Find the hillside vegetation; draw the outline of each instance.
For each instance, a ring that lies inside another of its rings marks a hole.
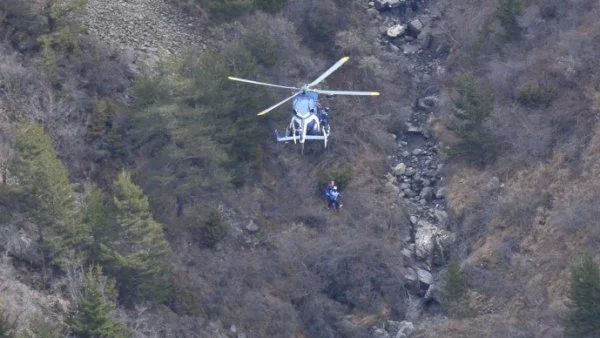
[[[565,322],[568,336],[593,337],[599,332],[586,324],[599,320],[593,306],[585,305],[585,315],[580,312],[578,294],[583,291],[587,297],[598,297],[596,286],[578,287],[581,272],[571,271],[574,262],[587,255],[588,270],[598,260],[596,208],[590,202],[597,199],[598,183],[596,178],[598,118],[598,48],[597,19],[600,7],[596,1],[577,2],[505,0],[441,4],[447,9],[448,27],[457,42],[448,64],[449,74],[446,89],[448,112],[446,125],[454,134],[440,129],[439,135],[451,158],[448,168],[449,205],[457,220],[457,229],[464,243],[456,252],[469,290],[464,300],[472,310],[462,319],[445,322],[416,335],[422,337],[450,336],[455,337],[562,337]],[[476,79],[480,85],[470,89],[454,79],[464,74]],[[481,153],[469,164],[462,161],[464,153],[470,157]],[[589,276],[585,282],[598,286],[598,278]],[[490,106],[475,105],[482,96]],[[469,24],[453,24],[460,18]],[[473,93],[465,96],[465,89]]]
[[[382,42],[380,25],[398,12],[373,12],[367,1],[175,0],[169,2],[209,31],[210,49],[184,46],[168,55],[153,54],[148,65],[137,64],[123,49],[115,49],[84,29],[85,0],[5,0],[0,3],[0,249],[0,337],[379,337],[383,329],[408,319],[415,323],[412,337],[598,337],[600,287],[598,210],[600,162],[600,3],[590,0],[574,2],[530,0],[438,1],[419,2],[440,21],[451,49],[409,57]],[[422,290],[420,275],[414,284],[406,268],[413,257],[402,250],[414,237],[407,207],[385,175],[398,146],[395,138],[412,133],[405,124],[416,99],[433,92],[437,103],[427,120],[440,157],[450,221],[447,229],[456,234],[456,244],[436,262],[418,262],[433,274],[432,286]],[[227,81],[229,75],[286,85],[301,85],[312,80],[339,58],[349,55],[352,60],[323,83],[324,88],[382,91],[380,99],[354,97],[322,98],[321,104],[332,107],[333,140],[327,151],[312,143],[301,156],[296,147],[272,143],[272,130],[288,124],[289,114],[283,108],[259,119],[255,113],[287,96],[286,92]],[[324,183],[334,178],[344,192],[344,208],[337,213],[327,209],[322,196]],[[414,82],[424,63],[436,64],[436,71],[427,81]]]

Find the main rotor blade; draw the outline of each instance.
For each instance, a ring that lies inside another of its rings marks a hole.
[[[255,84],[266,86],[281,88],[288,89],[293,89],[298,90],[301,88],[294,87],[277,85],[268,83],[261,82],[250,80],[240,78],[229,76],[228,79],[230,80]]]
[[[308,87],[314,86],[322,81],[327,77],[330,75],[340,67],[347,61],[348,61],[349,57],[344,57],[337,62],[325,72],[315,80],[309,84],[308,83]]]
[[[319,94],[330,95],[347,95],[368,96],[379,96],[380,94],[379,92],[357,91],[349,91],[327,90],[323,90],[311,89],[309,90]]]
[[[290,100],[301,93],[303,92],[301,90],[293,95],[274,105],[264,110],[257,114],[258,116],[263,115],[269,112],[274,109]]]

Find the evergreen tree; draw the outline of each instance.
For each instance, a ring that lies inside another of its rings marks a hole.
[[[113,234],[113,240],[101,246],[111,272],[117,279],[122,298],[128,305],[138,301],[150,300],[158,302],[164,301],[169,294],[170,276],[170,269],[166,261],[171,252],[168,243],[165,239],[162,227],[151,215],[147,198],[139,187],[132,182],[130,175],[126,172],[122,172],[115,183],[113,188],[114,192],[113,201],[116,217],[116,230]]]
[[[3,310],[0,310],[0,338],[14,338],[14,332],[12,323],[11,323],[7,313]]]
[[[81,212],[83,221],[91,231],[93,238],[93,248],[90,257],[92,261],[99,259],[100,255],[100,244],[108,244],[113,240],[119,240],[114,237],[115,225],[115,221],[110,212],[110,209],[105,200],[103,193],[98,187],[93,184],[88,184],[86,187],[86,197]]]
[[[42,47],[42,54],[46,69],[53,81],[58,81],[59,63],[61,55],[79,51],[79,39],[78,34],[83,30],[75,17],[84,15],[86,7],[87,0],[44,0],[42,12],[47,21],[48,33],[40,36],[38,40]]]
[[[481,165],[485,164],[496,156],[497,146],[495,139],[484,126],[484,122],[488,116],[492,113],[493,108],[486,94],[479,89],[479,85],[475,79],[469,75],[458,77],[455,83],[455,87],[459,95],[455,101],[454,115],[455,120],[447,126],[460,140],[453,150],[456,155],[462,156],[471,161]]]
[[[67,321],[71,330],[77,337],[84,338],[125,338],[133,336],[128,331],[124,323],[115,318],[115,314],[116,306],[113,300],[116,295],[116,290],[113,282],[103,275],[101,268],[98,266],[86,274],[86,285],[81,302],[71,314]]]
[[[50,138],[39,125],[22,125],[17,131],[15,136],[17,155],[11,166],[11,171],[19,180],[21,192],[25,200],[29,201],[28,211],[33,214],[41,228],[41,234],[43,242],[50,256],[54,262],[60,265],[71,264],[85,259],[85,252],[91,240],[90,232],[78,218],[75,208],[73,186],[70,181],[68,171],[57,157]]]
[[[572,274],[570,295],[571,303],[565,329],[565,336],[582,338],[585,337],[600,337],[600,270],[598,266],[588,254],[583,259],[582,263],[572,268]]]
[[[523,5],[521,0],[499,0],[496,10],[496,15],[505,31],[504,39],[508,41],[514,41],[520,39],[523,31],[523,29],[518,22],[518,18],[522,13],[523,9]]]
[[[442,290],[443,301],[442,305],[446,312],[452,316],[459,317],[463,317],[467,315],[471,312],[469,308],[467,300],[468,293],[467,281],[460,271],[460,267],[456,261],[452,261],[448,264],[445,276],[445,283]]]

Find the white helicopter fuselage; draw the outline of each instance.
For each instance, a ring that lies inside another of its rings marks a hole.
[[[321,128],[319,118],[313,113],[305,117],[302,117],[296,114],[292,118],[290,122],[289,128],[292,132],[291,134],[294,136],[299,136],[299,142],[304,143],[307,137],[307,133],[311,132],[311,134],[315,133],[319,133]]]

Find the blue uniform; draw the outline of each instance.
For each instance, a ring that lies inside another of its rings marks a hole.
[[[336,190],[332,189],[328,189],[325,194],[327,197],[329,202],[328,204],[329,208],[334,207],[337,209],[341,208],[338,200],[340,196],[340,193]]]

